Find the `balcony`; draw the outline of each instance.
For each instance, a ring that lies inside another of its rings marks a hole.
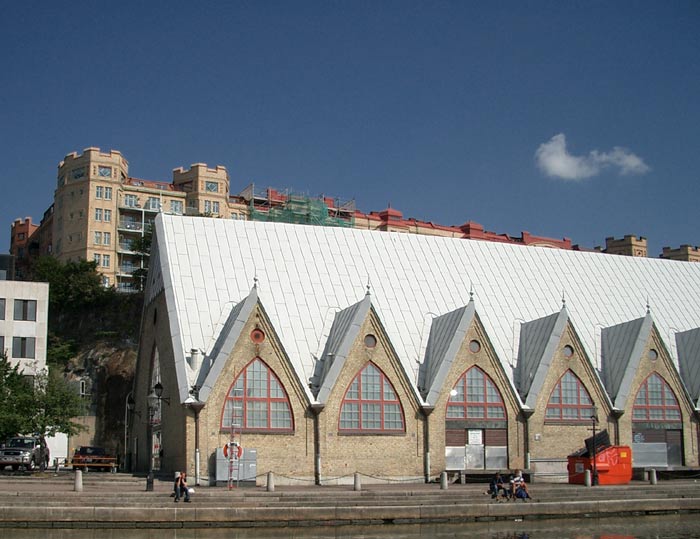
[[[140,232],[143,230],[143,226],[141,222],[134,221],[128,220],[121,220],[118,225],[118,229],[124,231],[136,232]]]

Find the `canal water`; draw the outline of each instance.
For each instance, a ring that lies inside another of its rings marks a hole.
[[[270,539],[361,538],[365,539],[460,538],[489,539],[700,539],[700,514],[666,516],[595,519],[531,521],[509,521],[473,523],[453,523],[402,525],[398,524],[367,526],[261,528],[173,529],[34,529],[0,528],[0,538],[17,539],[234,539],[253,538]]]

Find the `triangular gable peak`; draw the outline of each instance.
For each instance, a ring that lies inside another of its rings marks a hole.
[[[475,316],[475,308],[474,303],[472,299],[467,305],[433,319],[431,326],[424,360],[419,369],[419,375],[418,388],[426,403],[434,404],[440,396],[445,380],[464,340]]]
[[[224,322],[216,340],[209,355],[205,356],[198,371],[194,373],[197,380],[196,384],[199,388],[199,398],[202,402],[206,401],[216,381],[224,368],[227,359],[231,354],[236,343],[239,339],[244,327],[259,301],[256,287],[254,287],[245,299],[234,306]]]
[[[543,385],[568,321],[568,315],[565,305],[559,312],[540,319],[524,323],[521,327],[520,342],[517,365],[515,371],[516,386],[522,400],[528,407],[533,408],[540,390]]]
[[[311,380],[311,390],[317,401],[321,403],[327,402],[328,397],[334,386],[338,376],[341,371],[352,346],[359,334],[360,329],[371,307],[371,300],[370,295],[366,294],[363,300],[351,306],[336,313],[335,317],[322,354],[315,366],[314,374]]]
[[[676,333],[676,341],[679,365],[679,369],[682,381],[690,395],[693,404],[696,409],[700,409],[700,327],[683,332]]]
[[[601,335],[601,364],[604,384],[614,407],[619,410],[625,410],[630,394],[631,386],[640,363],[642,355],[651,334],[653,323],[652,316],[648,313],[645,317],[603,329]]]

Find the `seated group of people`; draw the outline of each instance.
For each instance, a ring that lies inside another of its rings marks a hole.
[[[500,493],[502,498],[509,500],[522,499],[529,499],[530,497],[527,485],[522,475],[521,470],[517,470],[508,479],[504,479],[500,473],[496,473],[492,480],[491,480],[488,493],[491,494],[492,499],[497,499]]]

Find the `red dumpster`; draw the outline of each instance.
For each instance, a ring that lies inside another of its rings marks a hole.
[[[630,446],[609,446],[597,450],[595,459],[596,469],[598,476],[598,485],[626,484],[630,482],[632,475],[632,452]],[[585,484],[585,470],[590,470],[593,477],[593,460],[588,451],[583,450],[568,457],[568,472],[570,484]]]

